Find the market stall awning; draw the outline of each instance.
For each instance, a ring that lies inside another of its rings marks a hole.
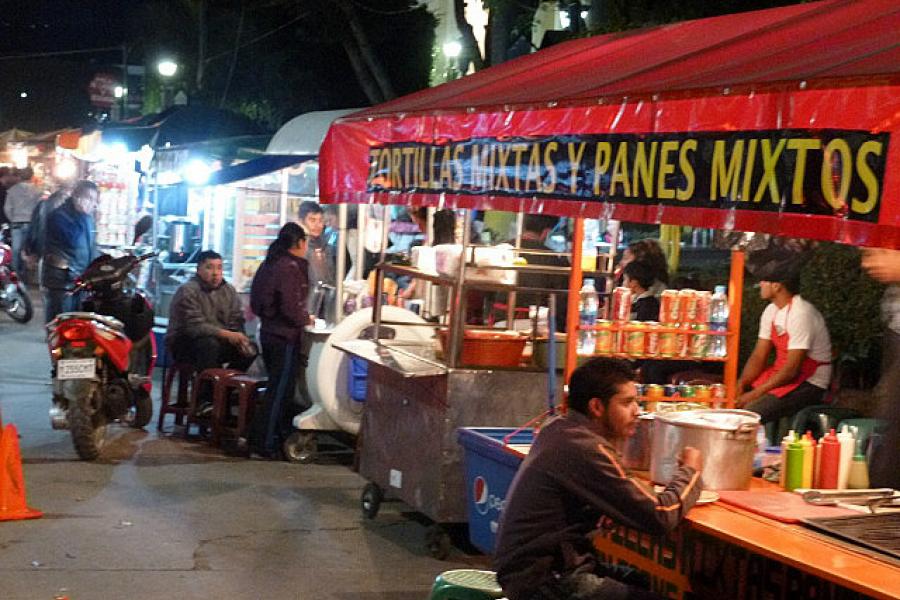
[[[693,21],[567,42],[451,82],[338,119],[328,133],[320,155],[320,189],[324,201],[440,204],[756,231],[866,245],[900,247],[900,150],[891,139],[900,129],[900,5],[894,0],[830,0]]]
[[[171,146],[178,146],[211,140],[261,135],[266,134],[258,125],[245,116],[226,110],[200,106],[175,106],[161,112],[139,118],[126,123],[115,123],[103,127],[103,142],[109,144],[121,143],[125,145],[129,151],[136,151],[145,145],[150,146],[154,150]]]
[[[294,155],[265,155],[250,160],[222,168],[213,172],[210,176],[207,185],[221,185],[252,178],[286,168],[303,162],[306,157]]]
[[[312,159],[318,155],[320,147],[331,124],[338,118],[360,109],[342,109],[327,111],[315,111],[302,114],[285,123],[273,136],[266,150],[266,154],[287,155],[302,155]]]

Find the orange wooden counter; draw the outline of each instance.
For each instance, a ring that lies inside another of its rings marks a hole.
[[[900,562],[877,558],[867,552],[799,525],[783,523],[721,502],[693,508],[684,523],[672,534],[660,540],[620,525],[596,538],[595,546],[611,562],[630,565],[647,573],[651,578],[653,590],[668,598],[764,599],[787,598],[791,600],[872,598],[889,599],[900,598]],[[753,489],[772,489],[772,484],[754,480]]]

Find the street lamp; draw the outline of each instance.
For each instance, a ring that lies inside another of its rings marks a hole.
[[[178,64],[171,59],[165,58],[158,61],[157,66],[157,71],[161,77],[162,107],[164,109],[168,108],[171,102],[171,97],[173,90],[170,82],[178,70]]]
[[[160,75],[167,78],[175,75],[178,69],[178,65],[173,61],[169,59],[163,59],[158,62],[157,67],[158,71]]]

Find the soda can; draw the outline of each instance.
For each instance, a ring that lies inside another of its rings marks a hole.
[[[663,389],[664,389],[664,397],[673,397],[678,395],[678,386],[673,384],[666,384]]]
[[[614,289],[612,297],[610,320],[620,322],[625,321],[629,321],[631,317],[632,293],[630,289],[625,287],[618,287]]]
[[[674,334],[675,338],[675,356],[684,358],[689,356],[689,334],[684,330],[680,330]]]
[[[647,322],[646,325],[647,329],[646,338],[645,355],[649,357],[655,357],[660,355],[660,324],[657,322]]]
[[[695,386],[691,385],[683,384],[678,386],[678,390],[679,394],[682,398],[690,398],[695,397]]]
[[[697,318],[698,299],[695,290],[689,289],[683,289],[678,292],[680,309],[680,314],[679,323],[686,324],[695,323]]]
[[[695,323],[691,329],[695,331],[690,335],[690,347],[689,351],[692,358],[703,358],[707,355],[708,349],[708,335],[705,333],[706,325]]]
[[[614,345],[613,352],[616,354],[627,354],[627,332],[620,327],[618,328],[614,328]],[[624,325],[621,321],[618,325]]]
[[[626,352],[631,356],[643,356],[645,349],[645,326],[642,322],[634,321],[628,322],[628,329],[625,331],[626,335]]]
[[[699,400],[709,401],[712,397],[712,393],[711,386],[707,385],[696,385],[695,388],[695,397]]]
[[[645,386],[644,394],[647,398],[658,399],[665,397],[665,391],[663,385],[653,384],[649,384]]]
[[[660,297],[660,314],[659,319],[661,323],[668,324],[674,324],[679,322],[680,318],[680,300],[678,290],[664,290]]]
[[[596,321],[597,329],[595,332],[596,336],[596,340],[595,353],[600,354],[612,354],[614,347],[614,337],[615,335],[611,327],[611,322],[607,320],[600,320]]]
[[[705,325],[709,323],[711,315],[711,292],[707,291],[698,291],[696,293],[697,297],[696,322]]]
[[[674,357],[678,355],[677,338],[676,333],[670,331],[659,333],[660,342],[659,340],[659,355],[663,357]]]

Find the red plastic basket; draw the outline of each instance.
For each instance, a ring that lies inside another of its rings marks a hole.
[[[460,361],[462,365],[483,366],[510,367],[518,366],[521,362],[527,338],[514,332],[471,330],[464,332],[464,336]],[[442,329],[438,333],[445,356],[449,351],[449,341],[448,330]]]

